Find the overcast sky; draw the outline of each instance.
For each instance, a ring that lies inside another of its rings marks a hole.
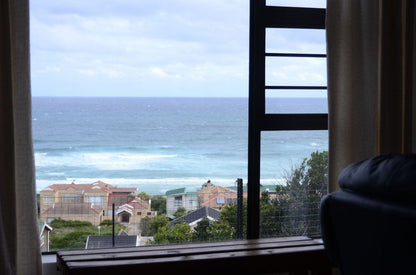
[[[76,0],[31,0],[31,53],[32,95],[37,96],[178,96],[201,97],[212,96],[247,97],[248,91],[249,0],[90,0],[86,1]],[[276,85],[326,85],[325,59],[297,59],[273,58],[267,60],[266,83]],[[267,30],[267,51],[325,53],[325,35],[323,31]],[[268,4],[282,4],[289,3],[305,6],[304,2],[313,7],[325,7],[324,0],[305,1],[287,0],[269,0]],[[306,96],[305,92],[290,92],[295,96]],[[278,95],[290,95],[286,91]],[[315,95],[322,96],[322,92]]]

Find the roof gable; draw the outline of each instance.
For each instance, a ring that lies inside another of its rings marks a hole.
[[[201,219],[205,217],[211,218],[211,220],[218,220],[220,216],[220,211],[217,210],[206,206],[198,209],[186,215],[176,219],[170,222],[170,225],[173,226],[178,223],[185,223],[190,224]]]

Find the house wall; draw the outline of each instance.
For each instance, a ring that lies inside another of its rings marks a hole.
[[[167,196],[166,207],[167,215],[174,215],[174,214],[177,210],[180,207],[185,207],[184,205],[185,197],[184,199],[184,194],[174,194],[176,195],[171,195]],[[177,197],[180,196],[182,197],[182,204],[181,206],[175,206],[175,197]]]
[[[147,217],[152,218],[156,216],[157,216],[157,211],[138,210],[134,210],[134,214],[130,216],[129,220],[129,224],[139,224],[144,217]],[[116,218],[116,221],[120,223],[122,222],[122,219],[121,214],[118,214]],[[142,213],[139,216],[138,212]]]
[[[198,198],[197,193],[188,193],[185,195],[184,202],[184,206],[187,211],[195,210],[198,209]]]
[[[184,194],[179,194],[171,195],[167,196],[166,209],[167,207],[167,215],[174,215],[178,208],[183,207],[188,211],[198,209],[198,198],[197,193],[188,193]],[[182,204],[180,207],[179,205],[175,205],[175,197],[179,196],[183,197],[182,198]]]

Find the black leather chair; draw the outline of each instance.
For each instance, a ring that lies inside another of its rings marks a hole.
[[[407,155],[387,154],[367,160],[355,163],[345,168],[339,177],[340,190],[324,197],[321,202],[321,213],[322,233],[325,246],[330,258],[340,269],[343,274],[416,274],[416,154]]]

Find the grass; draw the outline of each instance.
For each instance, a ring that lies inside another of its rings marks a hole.
[[[90,235],[98,235],[98,228],[90,223],[85,221],[72,221],[57,219],[50,223],[53,229],[53,230],[50,234],[50,250],[52,251],[74,249],[84,249],[86,244],[87,238]],[[100,225],[100,231],[101,235],[112,235],[112,224],[111,220],[104,220]],[[115,223],[115,234],[117,234],[121,229],[126,230],[125,226]]]

